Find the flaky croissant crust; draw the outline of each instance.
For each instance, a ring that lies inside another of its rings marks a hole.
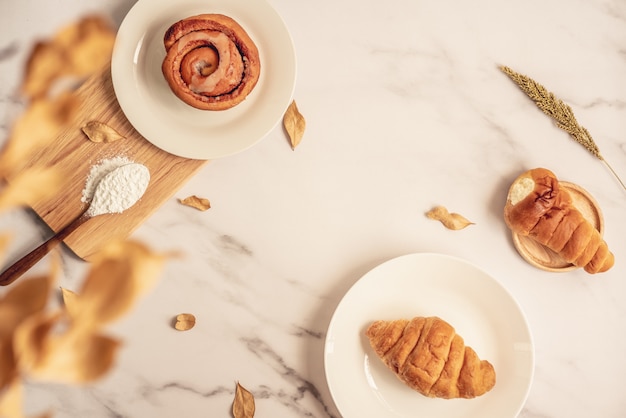
[[[457,334],[452,326],[438,317],[416,317],[410,320],[403,319],[388,321],[381,320],[373,322],[367,329],[365,333],[369,340],[371,346],[377,355],[396,375],[403,382],[425,396],[448,399],[455,398],[472,398],[483,395],[494,387],[496,380],[495,368],[487,360],[480,360],[472,348],[465,346],[463,338]]]
[[[527,171],[518,176],[509,189],[504,210],[505,223],[514,232],[523,236],[528,236],[556,253],[565,261],[579,267],[583,267],[589,273],[597,273],[606,271],[614,265],[614,256],[609,250],[599,231],[588,221],[574,205],[568,191],[561,187],[554,173],[544,168],[536,168]]]

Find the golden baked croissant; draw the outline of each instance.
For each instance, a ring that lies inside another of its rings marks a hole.
[[[416,317],[410,320],[375,321],[366,329],[366,334],[374,351],[401,381],[425,396],[449,399],[454,398],[473,398],[484,394],[494,387],[496,377],[494,368],[487,360],[480,360],[472,348],[465,346],[464,341],[447,322],[437,317]]]
[[[605,272],[614,265],[614,257],[599,232],[581,213],[573,204],[569,192],[559,186],[559,182],[554,173],[544,168],[536,168],[520,174],[510,187],[504,211],[504,218],[507,225],[512,231],[522,236],[528,236],[556,253],[567,262],[583,268],[589,273]]]

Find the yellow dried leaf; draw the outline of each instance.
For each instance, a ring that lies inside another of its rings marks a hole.
[[[300,143],[304,134],[306,123],[305,119],[298,109],[294,99],[287,110],[283,118],[283,125],[290,139],[292,149],[295,149]]]
[[[36,375],[43,379],[69,383],[87,383],[97,380],[107,373],[112,367],[119,348],[121,344],[118,340],[104,335],[75,333],[67,333],[62,336],[56,336],[51,340],[42,365],[37,371]]]
[[[461,215],[457,213],[451,213],[443,206],[437,206],[432,209],[425,214],[430,219],[436,220],[441,222],[446,228],[453,230],[459,230],[474,224]]]
[[[17,375],[17,371],[11,337],[4,339],[0,339],[0,403],[2,403],[2,393],[15,379]],[[2,409],[0,406],[0,412]],[[1,412],[0,416],[3,416]]]
[[[4,296],[0,301],[0,334],[0,339],[9,338],[19,324],[27,318],[44,310],[49,297],[52,280],[50,276],[39,276],[32,278],[25,279],[17,283],[12,285]]]
[[[120,139],[124,139],[124,137],[111,127],[104,123],[96,121],[90,121],[81,127],[81,129],[89,139],[91,141],[95,143],[109,143],[114,142]]]
[[[5,418],[26,418],[22,412],[22,408],[24,403],[23,388],[23,383],[18,379],[13,379],[4,391],[0,391],[0,417]],[[51,418],[54,416],[50,411],[36,416],[32,416],[29,418]]]
[[[23,418],[22,410],[23,396],[23,389],[22,384],[18,379],[14,379],[4,392],[0,392],[0,417],[7,418]]]
[[[83,284],[82,288],[72,302],[73,318],[81,322],[81,326],[89,329],[93,329],[116,319],[128,312],[138,298],[144,294],[155,283],[168,255],[154,253],[143,244],[129,240],[111,243],[107,245],[94,256],[89,270]]]
[[[211,207],[209,199],[199,197],[194,195],[179,200],[180,203],[187,206],[192,207],[201,211],[206,211]]]
[[[22,91],[28,98],[36,98],[45,96],[53,83],[64,71],[67,66],[63,52],[54,43],[47,41],[43,41],[35,44],[27,61],[25,75],[22,85]]]
[[[51,330],[58,319],[58,314],[50,314],[43,312],[39,312],[30,316],[20,323],[16,328],[13,337],[13,345],[18,366],[23,371],[29,372],[41,366]]]
[[[39,42],[34,48],[27,62],[25,77],[22,84],[22,90],[26,96],[31,98],[40,97],[48,94],[54,82],[63,77],[86,77],[104,66],[110,58],[115,39],[115,31],[106,19],[100,16],[87,16],[82,19],[65,27],[58,32],[52,40]]]
[[[195,315],[188,313],[183,313],[176,316],[174,327],[177,330],[181,331],[185,331],[189,330],[195,326],[196,320]]]
[[[115,40],[115,31],[110,21],[103,16],[95,15],[85,17],[75,24],[68,27],[66,33],[61,32],[55,38],[55,43],[61,47],[66,52],[72,65],[71,70],[72,73],[79,76],[86,76],[91,74],[100,69],[109,62]]]
[[[56,322],[58,318],[44,318],[38,322],[34,318],[32,326],[29,319],[25,325],[18,328],[15,339],[16,353],[19,353],[19,365],[30,376],[37,379],[74,384],[91,382],[100,378],[111,369],[121,343],[113,338],[95,333],[88,333],[78,328],[71,327],[64,333],[52,332],[52,327]]]
[[[5,186],[0,193],[0,211],[22,206],[30,206],[42,199],[55,194],[58,190],[61,179],[58,169],[51,167],[52,168],[34,169],[28,169],[19,173],[16,177],[11,180],[9,185]]]
[[[70,318],[74,318],[77,317],[79,310],[78,303],[78,295],[74,292],[70,290],[65,288],[61,288],[63,301],[64,303],[65,309]]]
[[[52,99],[38,99],[32,102],[12,127],[10,135],[0,158],[1,175],[5,178],[7,172],[16,172],[30,160],[30,156],[44,144],[50,143],[59,133],[61,129],[70,123],[79,110],[80,100],[67,92]]]
[[[232,410],[234,418],[250,418],[254,417],[255,411],[255,401],[253,395],[247,390],[237,382],[235,396],[233,404],[233,410]]]

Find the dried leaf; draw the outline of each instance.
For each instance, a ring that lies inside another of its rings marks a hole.
[[[21,369],[27,372],[29,376],[39,379],[73,384],[80,383],[88,383],[100,378],[111,369],[121,343],[113,338],[95,333],[85,333],[79,328],[69,328],[65,333],[51,332],[59,317],[39,315],[29,318],[17,331],[15,337],[15,348]]]
[[[71,64],[71,69],[72,73],[80,76],[86,76],[91,74],[100,69],[109,62],[115,40],[116,33],[111,21],[104,16],[96,15],[91,15],[84,17],[73,25],[69,25],[64,31],[60,31],[56,36],[54,40],[55,44],[65,51],[69,57]]]
[[[426,213],[427,218],[439,221],[447,228],[453,230],[459,230],[474,224],[461,215],[457,213],[449,213],[445,207],[441,206],[437,206]]]
[[[90,269],[85,279],[81,290],[72,302],[72,311],[73,318],[80,321],[82,326],[88,329],[93,329],[116,319],[128,312],[138,298],[146,292],[155,282],[168,255],[151,252],[144,244],[132,241],[122,241],[108,244],[94,256]]]
[[[0,191],[0,211],[16,207],[33,205],[39,200],[55,194],[58,190],[61,178],[58,168],[50,167],[52,168],[34,169],[29,169],[21,172],[17,176],[10,180],[10,184]]]
[[[197,209],[201,211],[206,211],[211,207],[209,199],[199,197],[194,195],[185,198],[179,200],[181,204]]]
[[[50,314],[43,312],[39,312],[28,317],[17,326],[13,338],[13,344],[18,365],[21,370],[30,372],[40,366],[44,355],[45,347],[52,329],[58,319],[59,314]]]
[[[18,379],[13,379],[10,383],[0,395],[0,417],[5,418],[26,418],[22,412],[23,400],[24,396],[23,383]],[[30,416],[30,418],[53,418],[53,413],[49,411],[35,416]]]
[[[2,366],[0,370],[1,379],[5,384],[15,377],[22,364],[35,364],[40,357],[40,353],[45,337],[58,317],[58,315],[51,315],[45,311],[51,286],[59,271],[59,266],[55,259],[50,275],[30,278],[12,286],[0,302],[0,352]]]
[[[177,330],[181,331],[185,331],[189,330],[195,326],[196,320],[195,315],[188,313],[183,313],[176,316],[174,327]]]
[[[64,52],[51,41],[42,41],[35,44],[26,63],[25,77],[22,83],[22,91],[28,98],[39,98],[45,96],[48,92],[55,80],[59,78],[68,66],[65,61]]]
[[[76,318],[79,312],[78,301],[78,295],[74,292],[70,290],[65,288],[61,288],[63,301],[64,303],[65,309],[68,314],[71,318]]]
[[[14,124],[7,142],[0,159],[1,175],[6,178],[7,173],[16,172],[30,160],[30,156],[44,144],[48,143],[54,139],[63,127],[67,126],[78,112],[80,103],[78,98],[68,93],[59,95],[53,99],[38,99],[32,102]]]
[[[61,336],[55,336],[49,341],[48,350],[45,355],[43,364],[37,370],[36,376],[42,379],[70,383],[86,383],[94,381],[105,375],[113,366],[120,345],[119,341],[108,336],[96,334],[68,333]]]
[[[11,286],[0,302],[0,335],[0,339],[9,338],[19,324],[27,318],[39,312],[43,311],[46,306],[50,292],[52,280],[49,276],[41,276],[33,278],[25,279]]]
[[[0,396],[0,417],[7,418],[23,418],[22,410],[23,396],[23,387],[21,381],[17,380],[12,381],[6,390]]]
[[[255,411],[255,401],[253,395],[247,390],[237,382],[236,390],[233,405],[233,414],[234,418],[250,418],[254,417]]]
[[[3,339],[0,339],[0,403],[2,403],[2,393],[11,383],[15,381],[17,374],[17,370],[11,338],[7,338]],[[0,412],[2,409],[0,406]],[[1,412],[0,416],[3,416]]]
[[[109,61],[115,39],[115,31],[108,21],[99,16],[87,16],[79,21],[67,26],[58,32],[52,40],[39,42],[34,48],[27,62],[25,77],[22,84],[22,90],[26,96],[33,98],[48,94],[54,82],[64,77],[85,77],[103,67]]]
[[[306,123],[305,119],[298,109],[294,99],[287,110],[283,118],[283,125],[290,139],[292,149],[295,149],[300,143],[304,134]]]
[[[109,143],[114,142],[120,139],[124,139],[125,137],[118,133],[116,130],[104,123],[96,121],[90,121],[81,127],[81,129],[89,139],[91,141],[95,143]]]

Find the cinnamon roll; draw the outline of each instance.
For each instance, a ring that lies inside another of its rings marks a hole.
[[[162,72],[169,86],[175,95],[189,105],[202,110],[224,110],[234,107],[246,98],[258,82],[261,67],[258,50],[255,44],[243,28],[232,18],[219,14],[202,14],[180,20],[169,27],[164,36],[164,44],[166,51],[166,56],[162,64]]]

